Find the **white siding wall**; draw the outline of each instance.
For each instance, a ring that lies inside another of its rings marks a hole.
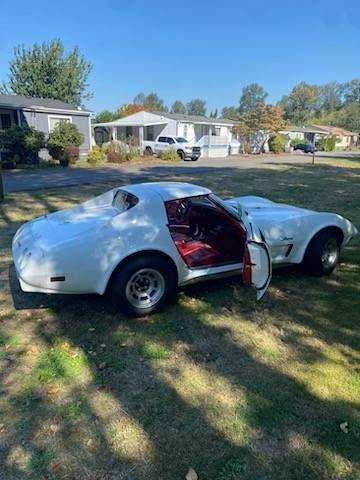
[[[178,123],[177,128],[177,136],[185,137],[188,141],[191,141],[195,139],[195,134],[194,125],[190,123]]]

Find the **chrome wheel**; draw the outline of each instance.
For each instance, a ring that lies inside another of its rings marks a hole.
[[[339,250],[337,242],[335,238],[330,238],[324,243],[321,259],[322,264],[325,269],[331,268],[331,267],[337,263],[338,256],[339,252]]]
[[[149,308],[156,304],[162,297],[165,291],[165,281],[163,275],[157,270],[149,268],[144,268],[136,272],[131,276],[126,285],[126,297],[130,304],[137,308]]]

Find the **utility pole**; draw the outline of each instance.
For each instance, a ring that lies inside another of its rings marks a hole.
[[[316,164],[315,163],[315,135],[316,135],[314,132],[313,137],[313,145],[312,160],[312,165]]]
[[[0,174],[0,201],[1,203],[4,199],[4,190],[3,177],[1,171]]]

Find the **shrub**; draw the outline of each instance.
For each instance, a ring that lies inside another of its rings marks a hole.
[[[109,142],[102,145],[102,148],[105,154],[108,155],[108,153],[117,151],[116,146],[117,146],[116,142]]]
[[[284,152],[284,146],[285,138],[283,135],[279,134],[273,134],[275,135],[271,135],[268,141],[269,148],[272,153],[278,154]]]
[[[66,167],[70,165],[74,165],[79,158],[79,147],[75,145],[71,145],[68,147],[66,147],[64,151],[60,152],[58,159],[61,166]]]
[[[290,145],[290,146],[294,148],[295,146],[299,144],[304,143],[304,139],[303,139],[300,137],[296,137],[292,139],[291,138]]]
[[[161,160],[169,162],[174,162],[179,160],[179,156],[176,151],[175,149],[171,148],[161,153],[159,156]]]
[[[66,148],[66,153],[68,157],[69,161],[69,162],[71,165],[75,164],[78,160],[79,158],[80,150],[78,145],[70,145],[70,146]]]
[[[15,126],[2,131],[0,137],[0,143],[5,149],[9,151],[10,155],[17,159],[17,161],[24,163],[38,163],[39,159],[38,154],[41,149],[45,147],[45,137],[44,133],[28,126]]]
[[[97,164],[101,163],[105,161],[106,157],[105,153],[100,146],[96,145],[94,145],[91,149],[88,154],[87,161],[92,164]]]
[[[111,163],[119,164],[124,162],[124,160],[120,152],[113,151],[109,151],[107,154],[107,161]]]
[[[53,130],[49,135],[47,143],[47,148],[50,154],[54,159],[59,160],[64,164],[69,164],[69,160],[65,160],[67,159],[66,149],[71,146],[75,146],[79,147],[83,143],[84,139],[83,135],[74,124],[71,123],[64,120],[60,120],[57,124]]]
[[[334,150],[336,145],[336,136],[329,136],[327,137],[323,137],[316,141],[316,146],[318,150],[323,151],[330,152]]]
[[[137,139],[133,136],[128,136],[124,138],[123,138],[115,144],[116,146],[116,150],[120,153],[122,157],[125,162],[130,161],[139,155],[139,148]]]

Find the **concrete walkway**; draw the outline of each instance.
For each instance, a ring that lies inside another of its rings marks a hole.
[[[142,163],[119,167],[89,168],[47,168],[32,170],[13,170],[3,171],[5,193],[10,192],[69,186],[75,185],[110,182],[118,183],[120,185],[135,179],[146,181],[146,177],[159,177],[191,174],[195,170],[202,173],[208,173],[217,169],[237,168],[241,169],[256,168],[268,164],[310,164],[313,156],[304,154],[288,154],[288,155],[236,156],[214,159],[200,159],[195,162],[179,162],[174,165],[146,161]],[[360,154],[319,154],[319,157],[355,158],[360,156]]]

